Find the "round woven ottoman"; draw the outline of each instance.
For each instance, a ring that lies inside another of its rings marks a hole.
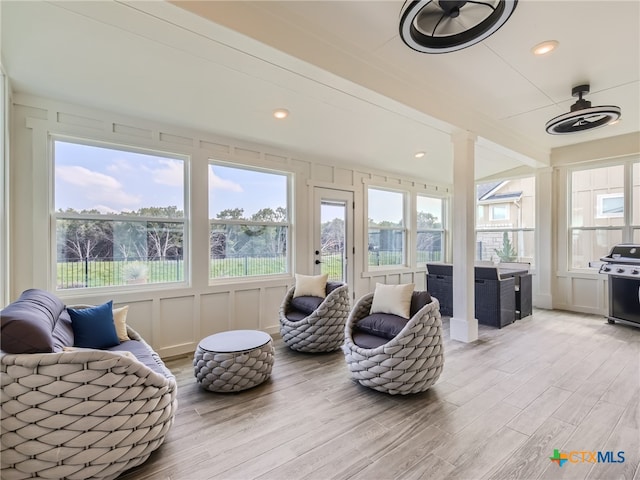
[[[251,388],[260,384],[270,377],[274,360],[274,349],[270,334],[255,330],[233,330],[212,335],[205,338],[198,345],[194,358],[194,370],[197,381],[205,389],[215,392],[236,392]]]

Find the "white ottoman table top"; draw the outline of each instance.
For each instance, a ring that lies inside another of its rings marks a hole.
[[[205,351],[223,353],[231,353],[252,350],[260,347],[268,343],[271,339],[270,335],[264,332],[255,330],[233,330],[215,334],[205,338],[199,343],[199,347]]]

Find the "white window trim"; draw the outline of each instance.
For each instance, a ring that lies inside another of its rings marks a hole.
[[[408,227],[410,217],[408,214],[408,203],[410,199],[410,192],[405,190],[396,189],[372,184],[368,184],[364,191],[366,198],[365,205],[366,205],[364,218],[365,226],[364,232],[365,236],[363,245],[367,246],[362,250],[366,252],[364,264],[367,272],[371,272],[385,270],[403,270],[409,268],[411,261],[409,251],[409,238],[411,231]],[[385,265],[369,265],[369,231],[371,228],[381,230],[399,230],[403,232],[402,259],[401,263]],[[370,209],[369,204],[369,190],[376,190],[402,194],[402,225],[398,226],[370,226],[368,221]]]
[[[50,185],[50,248],[50,271],[49,278],[50,288],[63,298],[68,295],[103,293],[175,289],[177,287],[185,287],[191,284],[190,262],[191,252],[189,212],[190,184],[189,179],[190,157],[182,153],[171,152],[159,149],[140,147],[120,143],[70,135],[50,133],[48,140],[49,147]],[[57,141],[130,152],[162,157],[183,162],[184,173],[183,178],[183,217],[153,217],[101,214],[60,213],[55,211],[55,153],[54,144]],[[183,223],[183,276],[184,280],[176,282],[163,282],[132,285],[112,285],[108,286],[58,289],[57,282],[57,220],[66,218],[105,221],[142,222],[146,221],[176,223]]]
[[[222,277],[212,277],[210,268],[211,256],[211,247],[210,238],[207,244],[209,245],[207,261],[209,263],[208,274],[207,274],[209,285],[242,283],[252,281],[269,280],[281,278],[290,278],[292,274],[292,268],[296,245],[293,244],[294,232],[293,219],[294,172],[265,168],[246,164],[220,160],[213,158],[208,158],[207,172],[211,166],[219,166],[250,171],[284,176],[286,179],[286,194],[287,200],[286,205],[287,221],[283,222],[261,222],[249,220],[223,219],[210,219],[211,212],[208,212],[209,221],[208,232],[210,237],[211,225],[227,225],[232,224],[236,225],[257,226],[287,226],[287,246],[285,258],[285,271],[280,273],[244,276]],[[209,192],[209,185],[206,190]]]

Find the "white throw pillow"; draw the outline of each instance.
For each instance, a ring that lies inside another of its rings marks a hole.
[[[128,310],[129,306],[127,305],[120,308],[116,308],[112,310],[113,314],[116,331],[118,337],[121,342],[130,340],[127,333],[127,327],[126,322]]]
[[[310,276],[298,274],[295,274],[296,282],[293,297],[306,296],[312,296],[324,298],[326,297],[326,287],[328,276],[328,274],[326,274],[315,276]]]
[[[409,319],[412,294],[415,286],[413,283],[396,285],[389,285],[377,283],[374,293],[371,307],[370,314],[377,313],[385,313],[394,314],[404,318]]]

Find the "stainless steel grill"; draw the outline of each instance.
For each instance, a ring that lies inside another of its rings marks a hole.
[[[634,244],[620,244],[613,247],[610,254],[600,259],[603,263],[598,272],[609,275],[609,311],[608,318],[609,324],[618,321],[629,322],[640,326],[640,245]]]

